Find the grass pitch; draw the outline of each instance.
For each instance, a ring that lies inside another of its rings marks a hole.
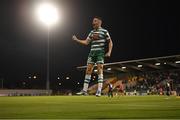
[[[112,119],[116,118],[121,119],[153,119],[151,118],[158,119],[180,119],[180,98],[174,96],[170,97],[164,96],[126,96],[110,98],[106,96],[99,97],[91,96],[39,96],[37,97],[0,97],[0,119],[41,119],[45,118],[52,119],[56,118],[57,119],[72,119],[70,118],[79,119]]]

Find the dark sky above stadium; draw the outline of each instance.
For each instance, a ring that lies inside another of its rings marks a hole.
[[[78,38],[85,39],[92,28],[91,23],[93,16],[99,16],[103,18],[103,27],[109,31],[114,44],[113,50],[111,58],[106,59],[106,62],[115,62],[119,61],[144,58],[162,56],[174,55],[180,53],[179,40],[179,7],[177,1],[167,0],[159,1],[161,0],[109,0],[49,0],[62,10],[62,21],[51,28],[50,35],[50,76],[51,88],[56,89],[62,88],[71,89],[75,87],[78,87],[77,82],[83,82],[84,74],[76,69],[77,66],[86,65],[87,55],[88,57],[89,47],[80,45],[71,40],[71,36],[74,34],[78,36]],[[0,7],[0,78],[4,80],[4,88],[43,88],[45,87],[47,55],[47,28],[37,20],[35,9],[38,4],[48,0],[1,0]],[[38,79],[30,79],[27,77],[36,75]],[[66,80],[66,76],[70,76],[70,80]],[[62,86],[59,86],[58,83],[62,83]]]

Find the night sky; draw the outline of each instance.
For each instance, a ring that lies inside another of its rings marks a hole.
[[[162,0],[164,1],[156,0],[79,0],[49,0],[59,8],[62,10],[62,21],[52,26],[50,30],[50,81],[52,89],[74,89],[82,87],[82,84],[77,85],[77,82],[83,83],[84,73],[77,70],[76,67],[79,66],[86,65],[86,62],[90,46],[83,46],[71,40],[71,38],[74,33],[79,38],[84,40],[92,28],[91,24],[93,16],[99,16],[103,18],[103,27],[109,31],[114,44],[111,58],[106,59],[106,62],[116,62],[126,60],[145,58],[180,54],[179,39],[179,10],[180,12],[179,4],[174,0]],[[0,5],[0,79],[3,79],[4,83],[4,88],[35,88],[44,89],[45,87],[46,76],[47,40],[47,27],[38,21],[36,14],[36,7],[44,0],[1,0]],[[38,77],[35,79],[28,77],[33,77],[34,75]],[[67,75],[70,79],[66,80]],[[62,82],[61,86],[57,85]]]

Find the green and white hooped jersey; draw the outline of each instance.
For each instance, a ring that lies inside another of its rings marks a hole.
[[[106,40],[107,41],[111,39],[108,31],[100,27],[100,28],[92,30],[89,34],[87,38],[88,42],[91,43],[91,51],[94,51],[92,52],[102,50],[104,51],[105,47]]]

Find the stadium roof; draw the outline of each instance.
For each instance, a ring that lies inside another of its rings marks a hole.
[[[134,60],[122,61],[118,62],[108,63],[104,64],[104,72],[109,74],[123,72],[121,73],[133,72],[137,72],[150,71],[172,69],[179,69],[180,67],[180,55],[174,55],[170,56],[158,57],[152,58],[140,59]],[[79,70],[85,70],[87,66],[81,66],[76,68]],[[96,68],[95,66],[95,70],[96,72]]]

